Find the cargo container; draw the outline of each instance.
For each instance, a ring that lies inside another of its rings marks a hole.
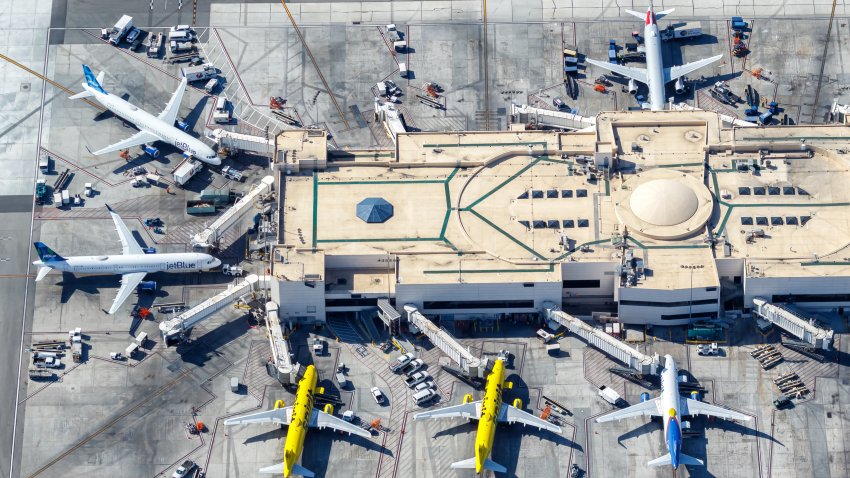
[[[216,208],[214,204],[208,201],[194,200],[190,200],[186,202],[186,210],[187,214],[197,215],[210,214],[215,214]]]

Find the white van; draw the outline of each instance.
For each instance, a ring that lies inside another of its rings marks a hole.
[[[419,406],[421,406],[436,396],[436,392],[431,388],[427,388],[418,392],[413,395],[413,401]]]
[[[168,37],[169,41],[184,42],[191,42],[193,37],[190,31],[185,30],[181,30],[177,31],[171,30],[173,31],[169,31]]]

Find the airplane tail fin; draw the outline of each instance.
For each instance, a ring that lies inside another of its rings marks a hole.
[[[35,280],[37,282],[42,280],[52,269],[53,268],[47,267],[40,267],[39,271]]]
[[[315,476],[313,472],[299,465],[295,464],[292,469],[290,476],[300,476],[306,478],[312,478]],[[273,474],[280,475],[284,474],[284,463],[279,463],[281,464],[274,465],[260,469],[258,473],[267,474]]]
[[[43,263],[53,262],[64,261],[65,259],[54,251],[48,246],[41,242],[35,242],[34,245],[37,251],[39,257]]]
[[[476,469],[476,457],[471,458],[453,463],[449,466],[453,469]],[[485,459],[484,465],[484,469],[491,470],[498,473],[504,473],[507,471],[505,467],[489,459]]]
[[[106,94],[106,92],[103,88],[101,84],[105,76],[104,72],[100,72],[96,77],[87,65],[83,65],[83,69],[86,80],[87,85],[94,90],[102,93]]]

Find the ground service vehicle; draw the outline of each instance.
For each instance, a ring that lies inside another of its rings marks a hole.
[[[109,43],[116,46],[120,43],[133,27],[133,17],[124,14],[113,27],[109,36]]]
[[[172,174],[175,183],[179,186],[183,186],[198,172],[203,168],[203,164],[192,160],[187,160],[177,167]]]

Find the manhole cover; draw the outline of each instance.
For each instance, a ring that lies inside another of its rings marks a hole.
[[[31,84],[28,82],[22,82],[20,86],[20,90],[26,92],[30,91],[31,87]]]

